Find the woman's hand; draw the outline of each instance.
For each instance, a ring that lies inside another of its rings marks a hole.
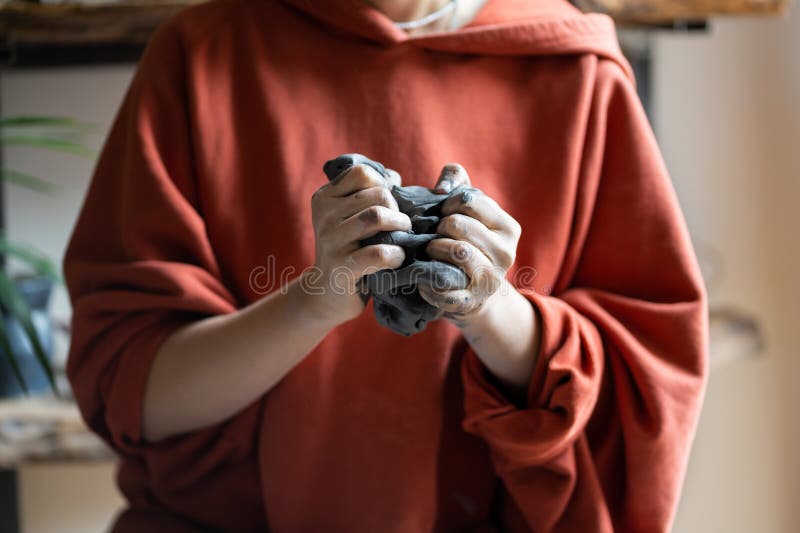
[[[407,216],[399,212],[387,185],[400,182],[396,172],[388,181],[368,167],[356,166],[347,173],[318,190],[312,199],[313,221],[316,238],[316,257],[315,268],[305,270],[299,279],[292,280],[283,290],[278,290],[235,312],[208,317],[188,324],[176,330],[161,344],[149,373],[144,400],[142,430],[145,439],[154,442],[228,419],[271,389],[324,339],[335,326],[360,314],[364,306],[355,284],[364,273],[399,266],[405,257],[401,248],[394,246],[375,246],[359,247],[358,240],[384,230],[409,230],[411,225]]]
[[[448,164],[443,168],[435,189],[438,193],[450,192],[458,187],[465,187],[464,191],[450,197],[442,206],[442,218],[435,232],[446,237],[433,240],[427,245],[427,253],[432,258],[453,264],[461,268],[470,279],[468,287],[462,290],[441,291],[427,286],[420,286],[420,293],[425,300],[444,311],[443,315],[462,327],[479,313],[485,304],[503,284],[508,270],[514,263],[521,230],[519,223],[502,209],[496,202],[478,190],[470,187],[470,179],[465,169],[459,164]]]
[[[359,241],[382,231],[411,230],[411,221],[407,215],[399,211],[397,204],[390,191],[390,185],[400,185],[400,176],[391,170],[392,177],[388,180],[367,165],[356,165],[316,191],[312,198],[312,216],[315,235],[316,260],[313,268],[305,271],[301,280],[301,284],[318,312],[337,323],[343,323],[356,317],[363,311],[365,304],[358,282],[363,276],[380,270],[400,267],[405,258],[405,253],[400,246],[379,244],[360,247]]]
[[[443,310],[445,315],[459,327],[468,342],[485,366],[496,378],[509,399],[520,407],[525,405],[527,387],[539,353],[541,318],[533,305],[506,280],[506,273],[514,263],[521,230],[519,223],[499,207],[496,202],[476,189],[471,189],[469,177],[461,165],[451,164],[444,167],[436,186],[437,192],[450,192],[461,186],[465,186],[464,191],[450,197],[443,206],[443,217],[436,232],[446,237],[430,241],[426,251],[431,257],[454,264],[464,270],[471,281],[465,290],[441,291],[420,285],[420,294],[431,304]]]

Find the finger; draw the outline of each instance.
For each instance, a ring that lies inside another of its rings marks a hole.
[[[470,186],[471,182],[469,176],[464,167],[457,163],[447,163],[442,169],[433,191],[440,194],[448,193],[460,186]]]
[[[470,313],[478,308],[482,305],[482,300],[478,299],[472,291],[464,289],[458,290],[441,291],[430,286],[420,284],[418,288],[421,297],[426,301],[446,314],[452,314],[457,315]]]
[[[349,217],[371,206],[382,206],[397,211],[398,207],[397,203],[390,190],[382,186],[378,186],[360,190],[348,196],[341,199],[338,198],[329,200],[337,205],[333,208],[334,212],[333,215],[340,222]]]
[[[467,189],[448,198],[442,205],[442,215],[447,216],[456,213],[460,213],[474,218],[482,223],[491,230],[505,232],[512,235],[519,235],[520,229],[518,222],[500,207],[497,202],[477,189]]]
[[[488,257],[481,252],[478,248],[468,242],[455,240],[448,238],[442,238],[431,241],[425,250],[431,258],[450,263],[462,269],[470,280],[467,290],[483,294],[490,294],[494,292],[502,280],[505,274],[504,270],[492,264]]]
[[[350,254],[345,261],[345,267],[352,269],[356,279],[381,270],[399,268],[405,260],[405,252],[401,246],[380,244],[362,247]]]
[[[387,180],[390,186],[395,186],[400,187],[402,184],[402,179],[399,173],[393,169],[389,168],[386,168],[387,172],[388,172],[389,176]]]
[[[328,197],[340,197],[347,196],[357,191],[373,187],[383,186],[387,186],[388,182],[380,173],[368,165],[364,164],[359,164],[354,166],[319,189],[315,194]]]
[[[331,238],[340,245],[344,245],[354,243],[383,231],[411,231],[411,220],[406,214],[383,206],[370,206],[346,219],[340,224],[334,227]]]
[[[483,223],[472,217],[458,213],[454,213],[443,218],[437,226],[436,233],[455,240],[468,242],[480,250],[490,261],[494,265],[507,270],[515,260],[514,253],[508,250],[513,248],[505,237],[498,232],[493,231],[486,227]]]

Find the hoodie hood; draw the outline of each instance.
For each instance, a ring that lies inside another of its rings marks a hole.
[[[441,52],[493,55],[542,55],[590,53],[616,61],[633,82],[632,68],[620,49],[614,22],[608,15],[596,13],[585,14],[565,0],[487,0],[474,19],[466,25],[453,31],[433,32],[412,36],[395,26],[385,14],[364,0],[282,0],[316,19],[343,32],[359,36],[385,46],[405,44]]]

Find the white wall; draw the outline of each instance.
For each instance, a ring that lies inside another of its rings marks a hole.
[[[68,464],[60,463],[44,463],[27,465],[20,469],[18,476],[18,493],[20,501],[20,526],[23,533],[97,533],[108,530],[117,512],[123,505],[122,499],[112,483],[115,468],[112,463],[102,462],[86,463],[81,462]]]
[[[725,257],[723,276],[711,294],[715,302],[733,305],[754,312],[764,322],[769,348],[763,356],[719,369],[712,376],[675,531],[688,533],[713,531],[766,533],[800,531],[800,472],[794,450],[800,449],[800,425],[795,407],[800,404],[797,388],[800,305],[800,254],[797,234],[800,230],[800,48],[800,14],[796,9],[787,20],[761,19],[715,22],[710,33],[692,36],[664,34],[657,37],[654,92],[655,118],[661,145],[678,190],[692,233],[701,251],[708,242]],[[99,147],[133,70],[130,66],[3,71],[0,89],[0,108],[5,116],[18,113],[65,114],[102,125],[91,142]],[[54,257],[60,258],[91,171],[92,162],[64,155],[42,157],[38,152],[18,149],[4,151],[5,163],[29,172],[56,177],[61,190],[50,198],[7,186],[6,206],[10,236],[35,243]],[[40,521],[33,510],[53,502],[59,481],[72,480],[73,472],[51,470],[49,475],[24,475],[23,506],[27,531],[59,531],[57,519]],[[91,471],[77,484],[87,497],[80,500],[89,531],[118,505],[111,480],[111,468]],[[55,300],[56,315],[67,316],[68,306],[62,292]],[[76,483],[66,483],[64,497],[75,490]]]
[[[800,396],[797,391],[800,302],[800,238],[800,12],[796,8],[787,19],[724,20],[713,24],[710,33],[693,36],[661,35],[655,40],[654,107],[660,143],[677,188],[695,241],[701,254],[709,242],[724,258],[724,268],[711,293],[713,303],[753,311],[765,327],[768,349],[761,357],[736,363],[713,372],[675,531],[780,532],[800,531],[797,449]]]

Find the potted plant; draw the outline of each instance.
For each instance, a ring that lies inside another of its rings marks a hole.
[[[0,322],[0,397],[7,397],[50,389],[58,396],[58,391],[51,361],[53,346],[53,327],[48,306],[53,287],[61,280],[58,268],[53,261],[27,243],[11,242],[0,230],[0,311],[2,315]],[[95,152],[85,147],[80,140],[90,126],[66,117],[14,116],[0,119],[0,146],[24,146],[66,152],[82,156],[94,157]],[[49,194],[55,188],[50,182],[20,171],[3,167],[0,171],[4,182]],[[9,274],[9,262],[11,258],[23,266],[23,275]]]

